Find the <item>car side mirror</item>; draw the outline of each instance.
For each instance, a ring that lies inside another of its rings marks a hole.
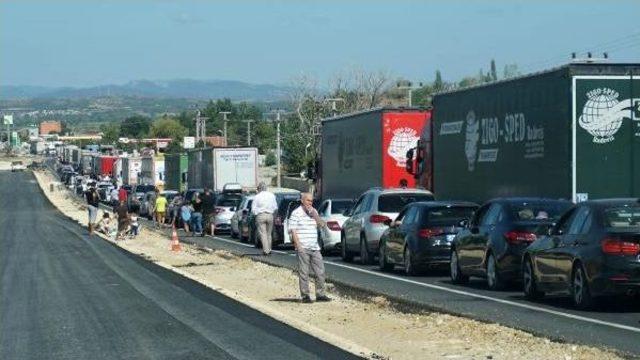
[[[383,223],[387,226],[389,227],[393,227],[393,221],[390,219],[385,219]]]

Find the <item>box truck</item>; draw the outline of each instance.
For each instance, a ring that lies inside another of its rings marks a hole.
[[[189,188],[209,188],[215,191],[222,191],[225,184],[230,183],[239,183],[246,191],[257,188],[258,166],[258,149],[246,147],[244,148],[212,148],[196,149],[188,151],[188,174],[187,179]]]
[[[438,198],[468,200],[481,202],[491,198],[511,196],[536,196],[569,199],[575,201],[613,197],[640,197],[640,64],[573,63],[555,69],[513,79],[434,95],[433,100],[433,126],[425,128],[416,154],[417,165],[414,170],[422,185],[429,186],[433,180],[433,191]]]
[[[160,156],[142,156],[141,159],[140,184],[162,185],[164,184],[165,170],[165,162],[164,157]]]
[[[406,152],[415,147],[423,129],[430,121],[430,110],[418,108],[377,108],[370,110],[329,118],[322,121],[321,136],[321,156],[318,167],[318,175],[316,181],[316,197],[320,199],[337,198],[355,198],[371,187],[391,188],[400,186],[401,181],[406,181],[408,187],[415,187],[415,179],[405,172]]]
[[[188,169],[188,156],[184,153],[165,154],[165,189],[172,190],[182,191],[186,190],[187,175]]]
[[[138,157],[124,157],[121,159],[122,163],[122,180],[124,184],[129,185],[138,185],[138,177],[141,171],[141,159]]]

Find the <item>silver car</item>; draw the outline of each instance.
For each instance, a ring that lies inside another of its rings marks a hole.
[[[358,254],[362,264],[371,264],[378,251],[379,242],[383,232],[387,229],[386,220],[395,219],[399,213],[407,204],[420,201],[430,201],[434,200],[433,194],[427,190],[406,188],[394,189],[373,188],[367,191],[359,197],[351,211],[347,214],[349,218],[344,222],[341,235],[341,253],[344,261],[352,261],[354,256]]]

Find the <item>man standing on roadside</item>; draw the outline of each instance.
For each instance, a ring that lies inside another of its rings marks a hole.
[[[88,227],[89,235],[92,235],[93,231],[94,224],[96,223],[99,205],[100,198],[95,186],[94,181],[89,185],[89,189],[85,193],[87,203],[88,213]]]
[[[118,229],[117,236],[116,240],[124,240],[124,235],[128,228],[129,222],[129,216],[128,207],[125,200],[120,200],[119,205],[115,207],[114,212],[117,216],[118,222]]]
[[[258,186],[258,193],[253,199],[251,211],[255,218],[255,225],[257,230],[257,234],[262,245],[263,254],[270,255],[272,242],[273,218],[273,214],[278,208],[275,195],[267,190],[267,185],[262,181]]]
[[[128,195],[126,190],[122,185],[119,189],[118,196],[118,202],[123,201],[125,201],[126,203]]]
[[[299,283],[302,300],[305,304],[312,302],[309,292],[309,269],[313,270],[315,277],[316,301],[327,302],[331,300],[325,293],[325,273],[322,255],[318,240],[318,229],[324,225],[323,221],[320,217],[317,211],[313,207],[313,199],[311,193],[303,193],[301,197],[302,204],[292,212],[289,221],[289,229],[298,259],[298,267]]]
[[[205,228],[210,230],[212,236],[214,235],[215,229],[215,198],[212,192],[209,188],[205,188],[204,193],[202,197],[202,206]]]

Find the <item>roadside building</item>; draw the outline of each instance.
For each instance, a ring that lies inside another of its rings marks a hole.
[[[40,135],[47,135],[51,133],[55,133],[60,134],[62,131],[62,127],[60,122],[58,121],[44,121],[40,123]]]

